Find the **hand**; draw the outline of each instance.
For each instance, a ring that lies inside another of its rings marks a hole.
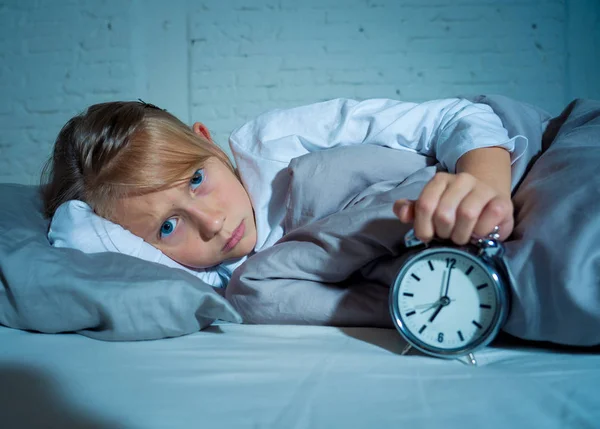
[[[484,236],[490,233],[497,224],[500,228],[500,240],[506,239],[511,233],[514,226],[513,205],[509,194],[501,192],[485,182],[466,172],[455,174],[439,172],[426,185],[417,200],[399,200],[395,202],[393,209],[397,217],[404,223],[414,222],[415,236],[422,242],[427,243],[435,236],[444,239],[450,239],[458,245],[463,245],[469,242],[472,234]]]

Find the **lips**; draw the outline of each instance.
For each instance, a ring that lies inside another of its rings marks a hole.
[[[238,227],[234,230],[230,238],[225,245],[222,250],[223,253],[226,253],[233,249],[239,242],[243,237],[244,236],[245,228],[243,221],[242,221]]]

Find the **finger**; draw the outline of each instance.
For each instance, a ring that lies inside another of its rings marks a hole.
[[[452,241],[457,244],[462,245],[467,244],[470,240],[476,225],[479,220],[484,209],[490,200],[490,199],[486,192],[482,192],[477,189],[473,189],[460,203],[456,213],[457,213],[456,221],[451,236]]]
[[[410,199],[408,204],[407,211],[407,222],[414,222],[415,216],[415,201],[411,200]]]
[[[478,236],[485,236],[491,232],[497,224],[500,228],[500,239],[503,240],[512,232],[513,222],[513,205],[511,199],[504,196],[497,196],[489,201],[483,209],[475,226],[473,233]]]
[[[395,214],[401,221],[405,223],[411,223],[414,217],[414,201],[405,199],[401,199],[403,200],[398,200],[394,202],[393,210]]]
[[[501,241],[508,239],[511,235],[513,231],[514,225],[514,218],[511,214],[511,216],[503,222],[498,225],[499,229],[498,233],[499,237],[498,239]]]
[[[407,212],[406,206],[408,205],[408,201],[404,199],[400,200],[398,200],[394,202],[393,209],[394,214],[403,222],[406,222],[406,210]]]
[[[445,239],[450,238],[453,233],[458,216],[457,211],[465,197],[475,188],[476,180],[473,176],[466,174],[457,174],[444,193],[439,201],[438,206],[433,216],[433,221],[436,235]]]
[[[425,243],[429,242],[433,237],[435,233],[432,217],[436,209],[440,199],[448,185],[449,173],[437,173],[426,185],[415,203],[414,212],[414,226],[415,236],[421,241]]]

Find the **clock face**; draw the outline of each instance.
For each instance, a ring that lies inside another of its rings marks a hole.
[[[449,249],[435,249],[413,259],[404,267],[395,283],[393,299],[395,317],[416,344],[427,351],[436,352],[467,350],[485,339],[494,327],[498,318],[499,305],[496,287],[490,273],[478,259],[463,252]]]

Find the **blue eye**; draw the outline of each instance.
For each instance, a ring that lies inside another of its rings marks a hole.
[[[172,234],[176,227],[177,223],[176,219],[169,219],[163,223],[160,229],[160,238],[164,238]]]
[[[194,190],[203,182],[204,178],[204,173],[203,169],[198,169],[194,174],[190,180],[190,184],[193,190]]]

